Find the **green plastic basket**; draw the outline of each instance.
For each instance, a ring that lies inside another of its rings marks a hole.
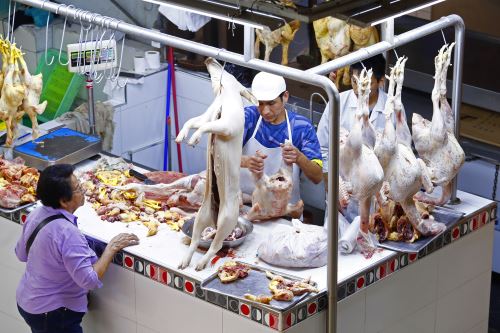
[[[39,121],[46,122],[54,119],[69,111],[85,80],[84,76],[80,75],[76,73],[72,73],[67,70],[67,66],[61,65],[58,60],[60,50],[50,49],[47,52],[47,59],[50,61],[54,56],[54,60],[51,65],[47,65],[45,59],[45,54],[40,59],[35,73],[43,73],[43,86],[40,101],[48,100],[48,103],[45,112],[37,117]],[[65,52],[61,52],[61,62],[67,62],[67,56]]]

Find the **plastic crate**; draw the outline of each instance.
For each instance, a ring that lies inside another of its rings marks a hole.
[[[43,73],[43,86],[40,101],[48,100],[48,103],[45,112],[37,117],[39,121],[44,122],[52,120],[62,115],[70,109],[76,96],[79,92],[85,80],[84,76],[80,75],[76,73],[72,73],[67,70],[67,66],[61,65],[58,60],[60,50],[50,49],[47,52],[47,59],[55,58],[51,65],[47,65],[45,61],[45,55],[43,54],[39,61],[36,71],[36,73]],[[61,62],[67,62],[67,56],[64,51],[61,55]]]

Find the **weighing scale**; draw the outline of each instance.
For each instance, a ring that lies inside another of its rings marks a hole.
[[[19,146],[15,147],[13,153],[15,157],[19,156],[25,160],[26,164],[35,168],[42,170],[50,165],[66,163],[69,164],[75,164],[95,155],[102,151],[102,143],[99,137],[89,135],[67,128],[61,128]]]

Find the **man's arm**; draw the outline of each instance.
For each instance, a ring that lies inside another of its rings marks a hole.
[[[320,183],[322,179],[322,168],[316,161],[310,160],[301,152],[295,146],[288,144],[282,144],[282,153],[284,161],[289,164],[296,163],[309,180],[316,184]]]

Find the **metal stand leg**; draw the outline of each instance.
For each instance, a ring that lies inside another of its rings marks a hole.
[[[90,73],[86,73],[86,87],[88,94],[88,112],[89,130],[89,134],[92,135],[96,135],[95,122],[94,98],[93,95],[93,81],[91,77]]]

